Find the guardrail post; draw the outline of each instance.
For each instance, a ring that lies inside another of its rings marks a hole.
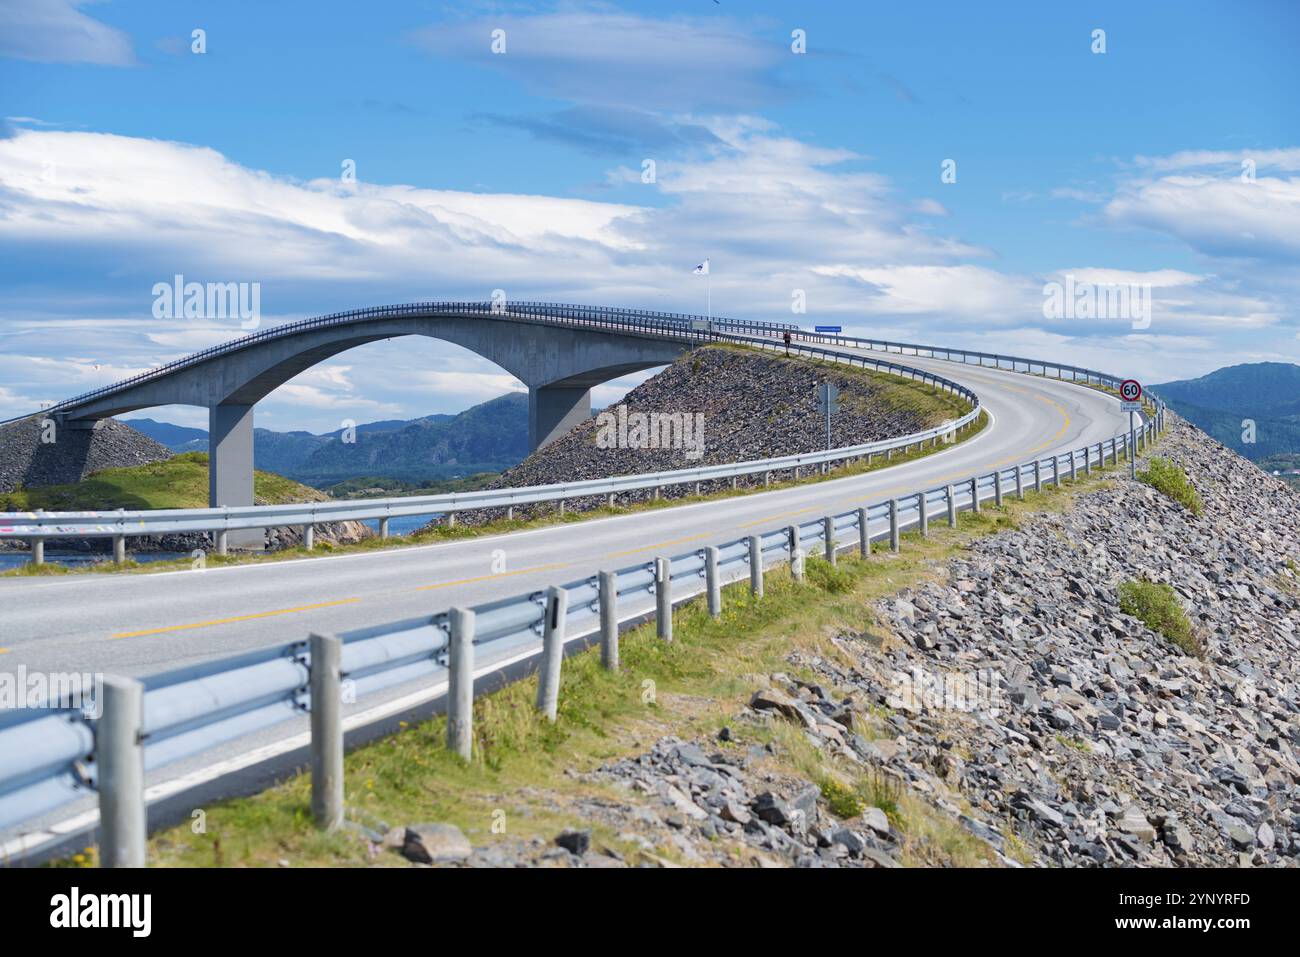
[[[31,542],[31,563],[34,565],[40,565],[44,564],[44,539],[40,538],[33,538]]]
[[[116,564],[120,564],[124,563],[126,559],[125,536],[121,534],[113,535],[113,560]]]
[[[980,506],[978,480],[978,476],[973,476],[970,480],[972,500],[972,510],[975,514],[979,514],[981,510]]]
[[[721,589],[718,565],[718,548],[714,546],[708,546],[704,549],[708,611],[711,617],[718,618],[722,612],[722,606]]]
[[[786,530],[788,545],[788,551],[792,578],[796,581],[802,581],[804,575],[803,558],[800,533],[798,525],[789,525]]]
[[[1111,465],[1113,466],[1117,464],[1117,455],[1116,442],[1114,436],[1109,440]]]
[[[311,808],[317,827],[328,830],[336,829],[343,821],[344,790],[341,659],[342,642],[337,636],[314,633],[310,635],[310,654],[311,660],[309,681],[311,704],[310,720],[311,740]]]
[[[994,502],[996,507],[1001,507],[1003,503],[1003,495],[1002,474],[1000,470],[994,473]]]
[[[101,866],[110,868],[143,867],[146,861],[146,809],[144,797],[143,724],[143,684],[133,679],[110,675],[103,678],[101,716],[97,723],[95,738],[99,797]]]
[[[507,506],[506,517],[507,521],[514,521],[514,505],[509,505],[511,506]]]
[[[449,632],[449,677],[447,719],[447,747],[468,762],[472,757],[473,715],[473,690],[475,615],[470,609],[453,608],[448,612]]]
[[[616,501],[616,493],[610,492],[607,496],[607,508],[614,508]]]
[[[1033,488],[1035,492],[1041,492],[1041,461],[1036,459],[1033,464]]]
[[[922,491],[917,493],[918,523],[919,534],[924,538],[928,536],[928,504],[926,492]]]
[[[730,486],[733,491],[738,489],[738,477],[733,476],[730,481]]]
[[[305,550],[314,550],[314,525],[310,524],[302,525],[302,544]]]
[[[947,515],[949,527],[957,527],[957,508],[953,484],[948,484],[945,490]]]
[[[672,642],[672,625],[671,568],[669,559],[660,557],[655,559],[655,579],[657,634],[659,638],[667,642]]]
[[[655,486],[653,490],[653,501],[659,501],[661,497],[661,486]]]
[[[217,554],[223,556],[228,554],[228,532],[223,529],[215,532],[215,547]]]
[[[452,528],[456,527],[456,512],[452,511],[447,514],[446,528]]]
[[[599,574],[599,596],[601,635],[601,656],[603,668],[614,673],[619,670],[619,635],[617,605],[618,598],[616,572],[602,570]]]
[[[823,533],[825,548],[825,559],[832,565],[837,564],[837,554],[835,545],[834,528],[834,521],[832,516],[825,516],[823,519]]]
[[[1077,458],[1075,449],[1068,452],[1070,460],[1070,480],[1072,484],[1077,481]]]
[[[755,597],[762,598],[764,594],[764,572],[761,539],[759,535],[751,535],[748,539],[748,550],[751,594]]]
[[[890,543],[891,551],[896,552],[900,551],[900,531],[898,501],[896,498],[889,501],[889,509]]]
[[[1052,482],[1053,488],[1060,488],[1060,454],[1054,453],[1052,461]]]
[[[859,531],[859,547],[860,557],[864,559],[869,558],[871,551],[871,538],[869,526],[869,515],[867,509],[860,507],[857,511],[857,519]]]
[[[389,517],[383,517],[379,519],[379,537],[386,540],[389,536]]]
[[[1023,501],[1025,496],[1023,477],[1023,470],[1021,464],[1015,465],[1015,493],[1018,500]]]
[[[557,719],[558,696],[564,650],[564,637],[567,614],[567,590],[552,585],[547,591],[543,640],[543,652],[538,684],[537,706],[551,723]]]

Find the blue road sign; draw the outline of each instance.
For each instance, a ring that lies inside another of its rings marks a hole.
[[[818,333],[833,333],[837,334],[842,332],[842,326],[816,325],[814,331]]]

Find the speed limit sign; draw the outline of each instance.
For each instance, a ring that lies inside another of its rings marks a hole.
[[[1142,386],[1137,380],[1129,379],[1121,383],[1119,391],[1122,402],[1122,411],[1141,411]]]

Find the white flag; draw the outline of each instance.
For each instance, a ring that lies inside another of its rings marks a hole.
[[[703,274],[708,275],[710,271],[709,267],[710,259],[706,259],[694,268],[693,274]]]

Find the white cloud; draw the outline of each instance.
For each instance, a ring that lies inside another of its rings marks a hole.
[[[1260,332],[1294,317],[1278,272],[1261,281],[1208,256],[1204,268],[1127,269],[1114,262],[1033,275],[993,268],[991,250],[935,229],[940,207],[896,195],[896,187],[856,153],[804,143],[753,117],[682,116],[683,121],[707,127],[715,140],[658,163],[659,205],[360,184],[354,189],[332,180],[296,181],[243,167],[209,148],[116,135],[27,129],[0,141],[0,251],[38,249],[82,263],[86,284],[34,280],[12,294],[0,330],[11,363],[0,362],[0,377],[14,394],[61,398],[96,384],[84,368],[95,361],[124,375],[240,334],[235,325],[152,319],[150,286],[179,272],[197,281],[260,281],[265,326],[334,309],[419,298],[485,297],[496,287],[508,296],[703,311],[706,285],[689,271],[702,257],[711,257],[714,314],[809,322],[825,315],[867,334],[922,341],[981,340],[992,330],[1028,354],[1020,330],[1037,329],[1068,349],[1087,347],[1127,361],[1129,330],[1113,323],[1063,325],[1042,319],[1043,281],[1072,271],[1080,281],[1150,283],[1157,292],[1151,336],[1167,344],[1174,335],[1195,367],[1193,338]],[[450,411],[519,387],[503,370],[454,346],[374,343],[317,366],[258,404],[276,428],[335,429],[340,410],[353,419]],[[1123,180],[1112,203],[1135,203],[1163,179]],[[1244,341],[1202,356],[1204,362],[1265,346]],[[625,383],[610,383],[596,393],[597,404],[616,400]],[[59,340],[75,335],[79,360],[68,359]],[[807,316],[790,312],[796,289],[807,298]],[[3,414],[29,411],[15,402]]]
[[[0,0],[0,56],[42,62],[79,63],[119,66],[133,66],[135,59],[130,38],[124,33],[84,14],[77,8],[91,5],[94,0]]]
[[[608,10],[566,10],[530,16],[496,15],[458,22],[443,22],[411,33],[411,42],[427,53],[477,62],[512,75],[534,92],[586,104],[627,105],[653,110],[741,107],[770,99],[776,85],[772,74],[787,48],[749,36],[740,24],[727,18],[645,17]],[[493,31],[504,30],[505,53],[492,53]]]

